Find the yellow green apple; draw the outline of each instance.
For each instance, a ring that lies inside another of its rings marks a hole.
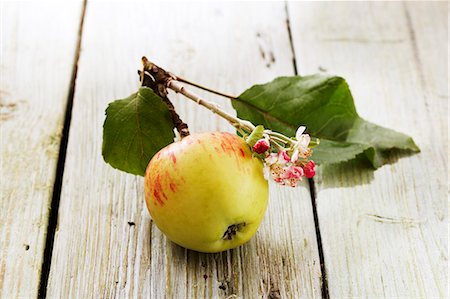
[[[253,156],[249,147],[242,138],[233,134],[222,132],[211,132],[187,136],[180,141],[171,144],[160,151],[153,157],[147,168],[145,176],[145,197],[147,207],[155,224],[172,241],[186,248],[202,252],[218,252],[237,247],[250,240],[257,230],[264,216],[268,201],[268,184],[263,175],[263,162],[258,158]]]

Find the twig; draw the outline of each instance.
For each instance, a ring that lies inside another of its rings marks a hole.
[[[164,102],[165,102],[167,106],[172,119],[172,121],[174,125],[179,133],[181,139],[185,137],[190,135],[189,128],[188,130],[188,125],[182,121],[182,120],[176,111],[174,106],[167,96],[163,97],[162,98]]]
[[[168,108],[173,123],[179,134],[181,139],[185,137],[190,135],[189,129],[187,124],[182,121],[182,120],[176,111],[174,106],[167,96],[167,93],[156,80],[157,79],[144,71],[137,71],[141,79],[141,85],[151,88],[154,92],[158,94],[166,104]]]
[[[208,109],[226,120],[238,130],[242,135],[242,130],[246,133],[251,133],[256,128],[253,124],[247,120],[243,120],[230,114],[223,110],[217,105],[202,98],[179,83],[182,82],[231,99],[235,99],[236,98],[210,89],[184,79],[178,77],[168,72],[151,62],[145,57],[142,58],[144,76],[141,72],[142,85],[150,85],[162,98],[166,97],[168,93],[167,88],[169,88],[178,93],[180,93],[200,105]],[[287,145],[290,147],[295,145],[298,142],[280,133],[265,129],[264,133],[270,136],[271,141],[275,143],[278,146]]]
[[[190,81],[186,79],[176,76],[176,80],[180,82],[185,83],[187,84],[198,88],[212,93],[226,98],[233,99],[231,100],[238,98],[221,92],[216,91],[198,84]]]
[[[206,108],[220,116],[226,120],[235,127],[241,129],[246,130],[247,132],[251,132],[256,128],[253,124],[248,121],[240,119],[229,114],[220,108],[216,105],[201,98],[197,95],[189,90],[185,88],[175,80],[170,80],[167,85],[167,87],[186,96],[188,98],[200,105]]]
[[[140,75],[143,82],[151,85],[153,90],[161,96],[167,96],[167,87],[178,93],[180,93],[202,106],[206,108],[225,119],[233,126],[238,129],[244,130],[251,133],[256,127],[250,122],[245,120],[242,120],[226,112],[215,104],[205,100],[181,85],[177,80],[176,76],[168,72],[151,62],[145,57],[142,58],[144,76]],[[151,78],[146,79],[147,74]],[[148,82],[146,80],[150,80],[152,82]]]

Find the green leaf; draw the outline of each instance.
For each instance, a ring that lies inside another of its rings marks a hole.
[[[160,97],[147,87],[141,87],[138,92],[133,94],[125,99],[117,100],[109,104],[106,110],[106,118],[103,127],[103,141],[102,152],[104,160],[113,167],[132,174],[143,175],[150,160],[158,151],[174,141],[173,123],[167,106]]]
[[[362,154],[366,150],[371,147],[369,145],[354,143],[333,141],[324,139],[320,139],[320,144],[316,147],[314,149],[311,159],[315,161],[316,164],[332,164],[353,159],[358,155]]]
[[[232,103],[237,112],[238,117],[249,120],[255,124],[260,124],[267,128],[280,132],[288,136],[294,136],[297,128],[301,125],[306,125],[308,133],[312,136],[320,138],[322,142],[314,151],[314,159],[321,163],[338,163],[352,159],[360,154],[364,154],[374,168],[378,168],[389,160],[389,150],[395,148],[409,151],[418,152],[419,149],[412,139],[405,135],[369,122],[363,119],[357,114],[352,95],[347,84],[343,78],[334,76],[316,75],[307,76],[280,77],[266,84],[256,85],[245,91]]]

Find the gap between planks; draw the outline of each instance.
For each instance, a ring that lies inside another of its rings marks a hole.
[[[317,210],[316,195],[315,184],[314,179],[308,179],[310,196],[314,222],[315,226],[315,232],[318,250],[320,263],[321,275],[321,290],[322,298],[329,299],[328,284],[327,280],[325,260],[323,251],[320,231],[320,227]],[[299,75],[297,67],[297,62],[293,40],[290,19],[288,3],[289,2],[285,1],[286,21],[287,31],[288,29],[289,42],[291,47],[293,67],[294,67],[294,73],[297,77]]]
[[[48,280],[51,267],[51,264],[55,234],[58,218],[58,214],[64,170],[69,134],[76,83],[78,63],[80,57],[83,27],[87,5],[87,0],[83,0],[77,36],[76,46],[73,63],[71,78],[69,84],[69,88],[66,108],[58,157],[57,165],[50,209],[45,245],[44,250],[38,294],[37,298],[46,298]]]

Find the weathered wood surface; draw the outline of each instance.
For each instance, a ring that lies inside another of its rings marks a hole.
[[[274,296],[301,298],[321,297],[321,274],[310,195],[306,186],[294,190],[271,185],[271,197],[267,215],[256,237],[246,245],[238,249],[218,254],[201,254],[183,249],[168,242],[152,222],[143,202],[143,179],[114,170],[103,162],[101,155],[102,126],[106,104],[113,99],[126,97],[138,88],[136,71],[140,66],[140,58],[143,54],[167,69],[186,78],[229,93],[239,93],[254,83],[267,81],[278,75],[293,75],[292,55],[286,24],[285,6],[283,2],[247,3],[144,3],[90,2],[88,6],[83,33],[81,57],[78,66],[78,73],[59,215],[48,290],[49,298],[123,297],[146,298],[151,297],[188,298],[237,296],[247,298]],[[201,107],[173,95],[176,107],[193,132],[220,130],[233,131],[229,125]],[[228,100],[204,94],[209,99],[217,101],[228,111],[232,111]]]
[[[330,298],[364,297],[371,298],[442,298],[448,296],[448,207],[447,202],[448,122],[448,3],[352,2],[328,4],[330,3],[288,3],[299,73],[304,74],[326,70],[346,77],[352,89],[358,111],[364,118],[413,136],[422,150],[419,154],[385,166],[374,172],[370,171],[361,172],[351,167],[332,167],[319,171],[320,175],[316,181],[318,213]]]
[[[251,3],[103,3],[99,1],[88,4],[63,184],[59,217],[47,294],[49,298],[229,297],[234,295],[245,298],[276,296],[299,298],[321,297],[321,275],[310,195],[307,185],[295,190],[272,185],[268,213],[255,239],[241,248],[218,254],[200,254],[185,250],[167,241],[152,222],[143,202],[142,178],[121,173],[104,164],[101,155],[101,134],[105,107],[110,100],[127,96],[138,87],[136,72],[141,55],[145,55],[174,73],[219,90],[237,94],[252,84],[267,81],[278,75],[293,75],[293,66],[284,4],[279,2]],[[323,168],[316,179],[317,205],[330,297],[441,298],[448,296],[448,207],[447,203],[448,157],[448,2],[398,3],[323,3],[287,3],[297,66],[300,74],[326,71],[344,76],[350,84],[359,113],[366,119],[411,135],[422,149],[421,153],[373,171],[360,171],[348,165]],[[81,3],[5,2],[2,6],[2,45],[0,111],[1,143],[0,298],[34,298],[38,290],[52,193],[65,108],[70,87],[80,14]],[[193,132],[220,130],[232,131],[229,125],[202,108],[177,96],[173,96],[176,107]],[[232,112],[228,100],[200,93]]]
[[[66,105],[70,84],[80,16],[80,6],[77,2],[68,4],[24,2],[7,2],[2,2],[1,24],[1,61],[0,72],[1,76],[0,91],[1,164],[0,171],[0,242],[1,246],[0,265],[0,298],[35,298],[38,291],[46,237],[51,200]]]

